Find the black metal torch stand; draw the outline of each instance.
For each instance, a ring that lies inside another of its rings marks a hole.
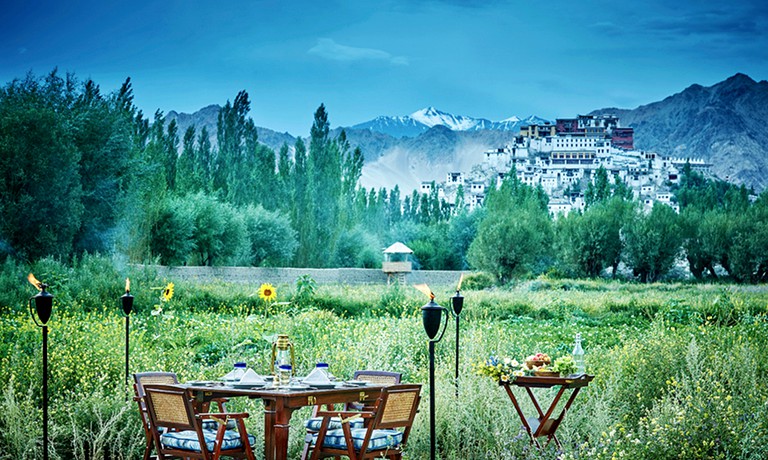
[[[129,339],[130,319],[130,315],[133,305],[134,298],[127,289],[126,292],[121,298],[121,304],[125,319],[125,380],[126,384],[129,384]],[[126,399],[128,393],[126,391]]]
[[[457,290],[456,295],[451,298],[452,306],[456,322],[455,365],[455,395],[458,399],[459,393],[459,362],[460,340],[460,316],[463,306],[464,299],[459,290]]]
[[[449,313],[447,309],[440,306],[431,299],[429,303],[421,307],[424,327],[429,339],[429,344],[428,348],[429,356],[429,381],[430,391],[429,395],[430,417],[430,460],[434,460],[436,451],[435,414],[435,344],[441,340],[445,332]],[[445,320],[442,331],[437,339],[435,339],[440,328],[441,319],[443,313],[445,313]]]
[[[42,395],[43,429],[43,459],[48,460],[49,456],[48,415],[48,332],[47,323],[51,316],[52,308],[53,296],[45,290],[49,287],[42,283],[37,287],[42,291],[29,299],[29,305],[30,313],[36,325],[42,329]],[[36,316],[32,309],[33,299],[35,306]]]

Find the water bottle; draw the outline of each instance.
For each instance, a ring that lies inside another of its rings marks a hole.
[[[575,345],[572,353],[574,362],[576,366],[576,373],[581,374],[585,373],[584,351],[581,344],[581,337],[580,333],[577,333],[575,339]]]

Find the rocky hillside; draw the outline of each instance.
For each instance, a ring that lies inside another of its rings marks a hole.
[[[657,151],[663,155],[681,157],[701,157],[713,164],[712,170],[719,178],[753,187],[758,192],[765,190],[768,184],[768,81],[756,82],[745,74],[737,74],[724,81],[709,87],[695,84],[676,94],[659,101],[630,110],[611,108],[596,110],[593,114],[612,113],[618,115],[623,126],[634,127],[636,148]]]

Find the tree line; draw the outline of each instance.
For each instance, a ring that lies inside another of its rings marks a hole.
[[[687,167],[673,191],[682,211],[678,214],[666,205],[657,205],[647,214],[620,180],[611,181],[602,167],[585,186],[586,209],[556,219],[547,212],[548,197],[543,190],[520,183],[513,169],[499,187],[489,187],[484,207],[468,212],[460,189],[454,204],[440,198],[434,183],[430,193],[401,194],[400,188],[372,190],[359,186],[365,155],[351,146],[344,131],[332,137],[328,112],[323,104],[316,109],[308,137],[275,151],[260,143],[250,113],[252,103],[244,90],[225,103],[218,116],[214,143],[207,128],[190,127],[183,132],[159,110],[150,119],[134,106],[130,78],[116,91],[104,95],[93,80],[79,81],[73,74],[61,75],[56,70],[45,76],[28,75],[7,83],[0,91],[0,258],[34,260],[48,256],[68,260],[84,253],[125,254],[130,261],[167,264],[323,267],[379,267],[383,248],[398,240],[413,248],[417,265],[424,269],[475,269],[487,271],[504,283],[513,277],[548,273],[585,277],[616,275],[625,268],[641,281],[657,281],[683,260],[696,278],[727,276],[741,282],[765,281],[768,264],[767,198],[764,194],[751,202],[745,188],[705,178]]]
[[[33,260],[48,256],[66,259],[85,253],[125,253],[131,261],[169,264],[297,266],[302,267],[379,266],[382,248],[397,239],[407,239],[419,248],[423,268],[451,267],[461,269],[462,256],[432,255],[435,244],[443,245],[448,231],[449,207],[434,194],[401,196],[399,188],[368,190],[358,185],[363,166],[363,153],[349,144],[344,133],[332,137],[325,105],[318,106],[309,137],[275,151],[258,142],[256,127],[248,115],[252,105],[245,90],[224,105],[218,116],[215,143],[205,127],[180,132],[175,120],[169,120],[158,110],[151,119],[135,107],[130,78],[114,93],[104,94],[92,79],[80,83],[73,74],[61,75],[55,70],[42,78],[31,74],[7,83],[0,91],[0,257]]]

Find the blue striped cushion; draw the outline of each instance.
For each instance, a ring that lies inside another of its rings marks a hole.
[[[389,429],[376,429],[373,433],[369,442],[367,451],[378,450],[386,448],[395,448],[401,444],[403,433],[397,430]],[[324,439],[323,446],[328,448],[345,449],[347,448],[342,428],[328,431]],[[360,450],[367,431],[366,429],[352,429],[351,433],[355,450]],[[317,439],[317,435],[313,435],[312,445],[314,445]]]
[[[186,430],[188,431],[172,432],[163,434],[160,439],[163,445],[170,448],[200,452],[201,450],[196,431]],[[222,443],[222,450],[235,449],[243,446],[237,431],[226,431]],[[216,432],[204,430],[203,432],[207,450],[212,452],[215,448]],[[247,439],[252,447],[255,442],[255,437],[249,434]]]
[[[314,417],[305,421],[305,428],[311,431],[319,431],[324,417]],[[364,423],[364,419],[361,417],[356,417],[348,422],[351,429],[359,428],[363,428]],[[342,426],[340,417],[331,417],[329,424],[328,429],[340,429]]]

